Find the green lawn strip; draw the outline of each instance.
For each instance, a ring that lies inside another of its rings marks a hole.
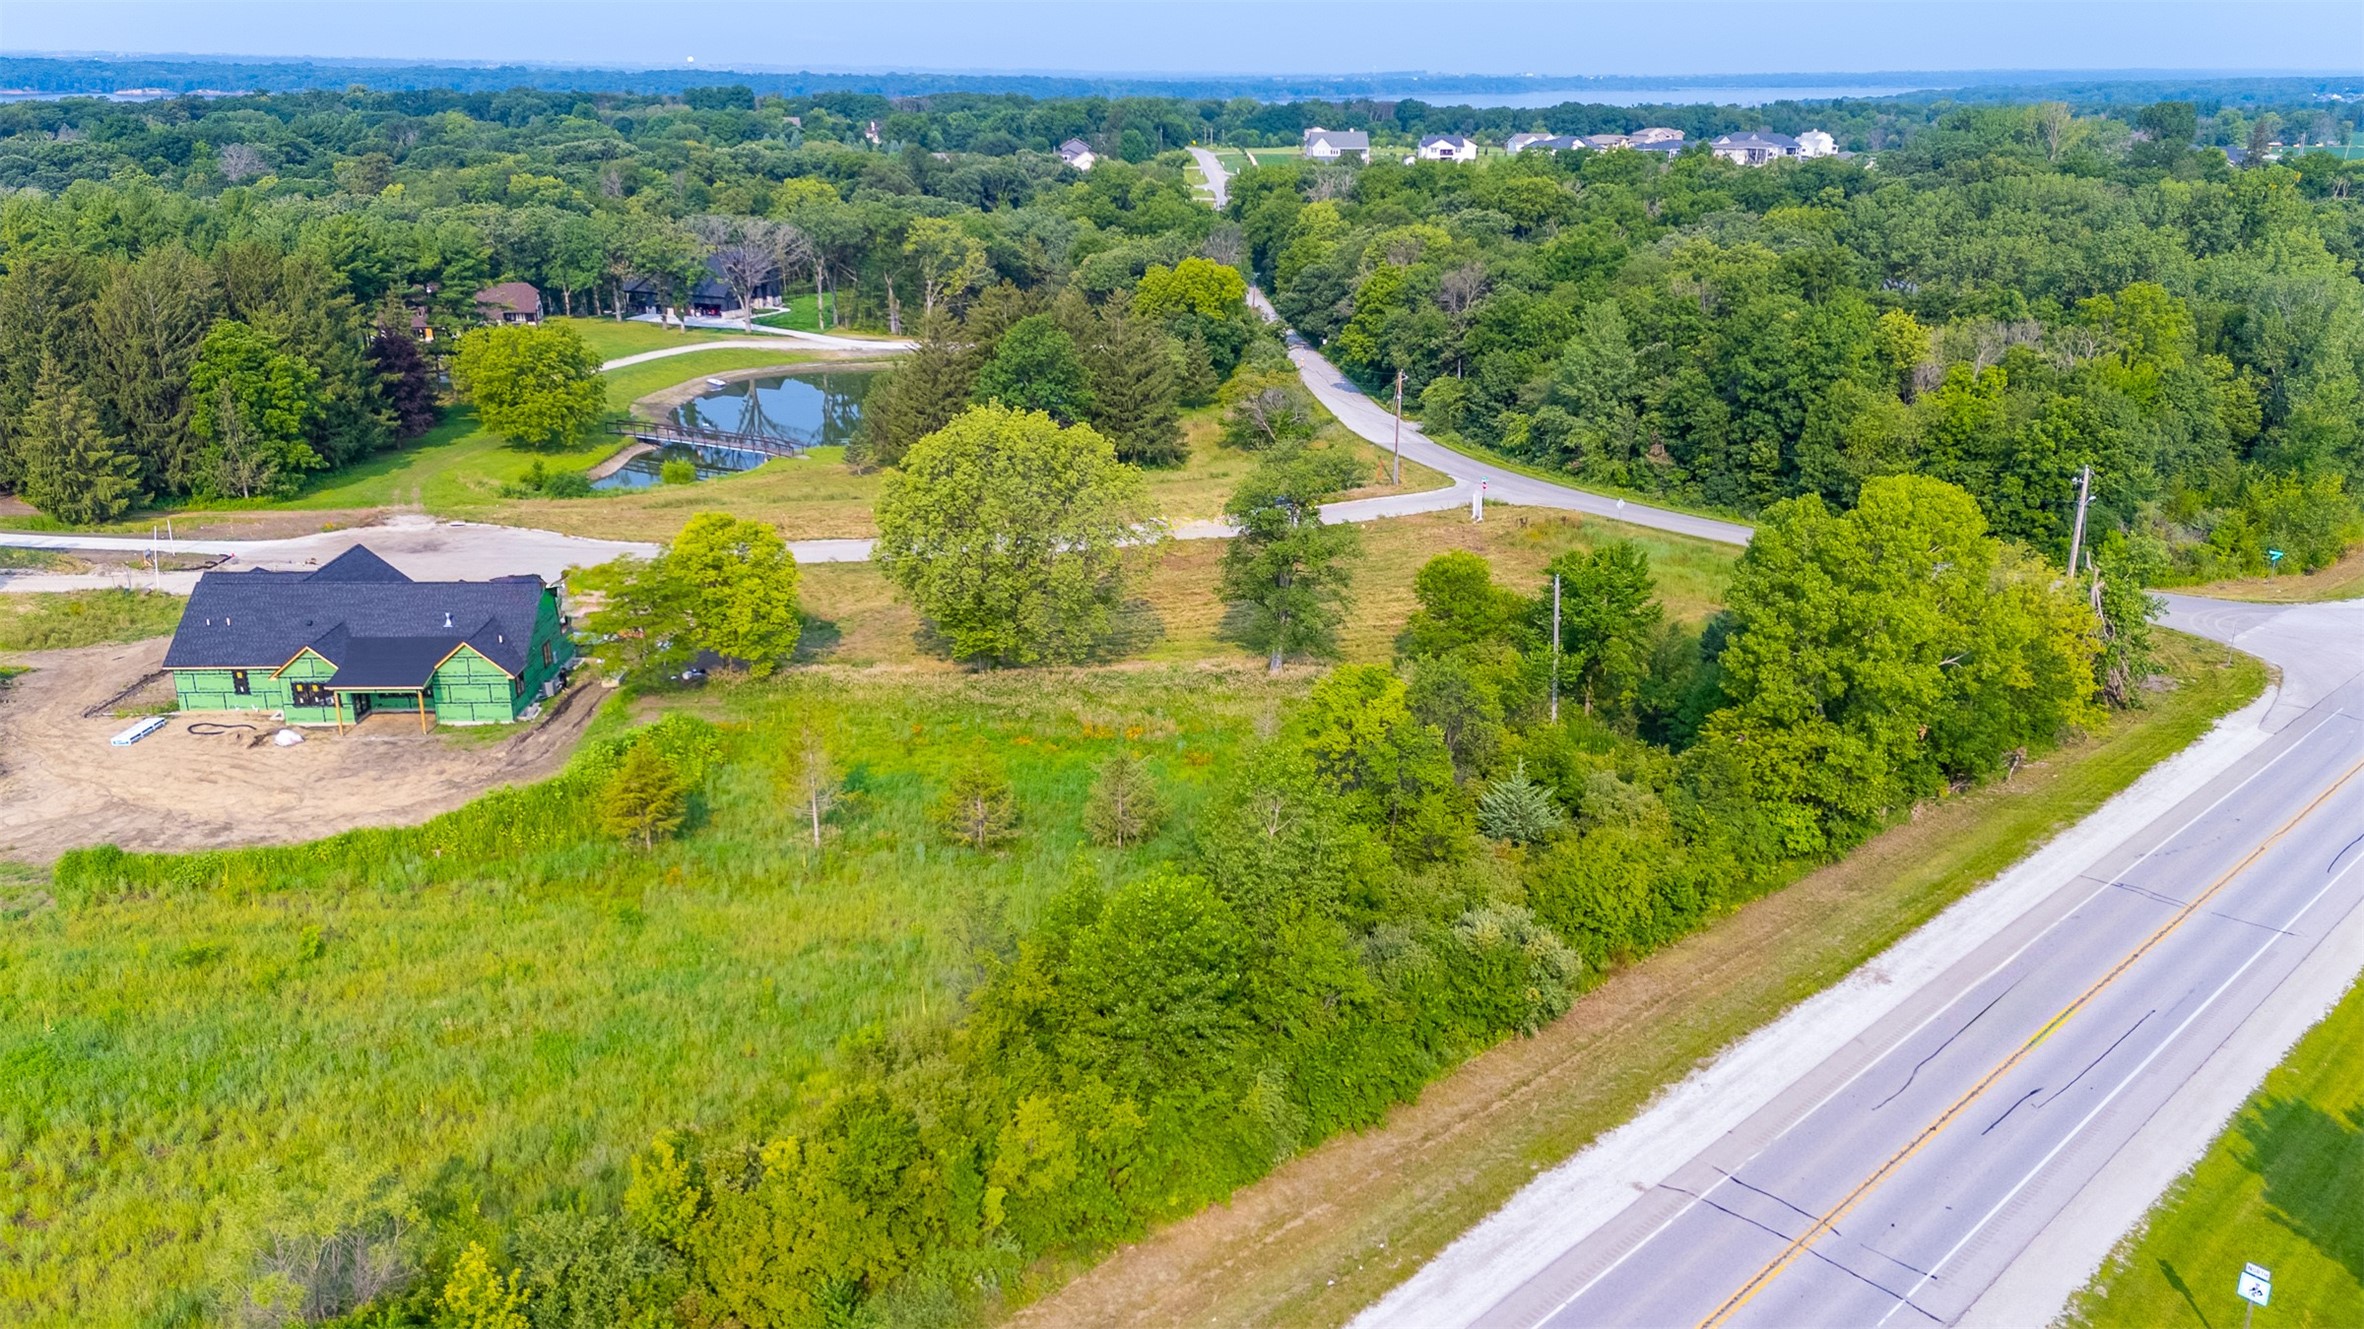
[[[1027,928],[1046,895],[1079,877],[1116,882],[1174,855],[1262,717],[1304,690],[1252,667],[1213,682],[1205,669],[876,676],[826,670],[678,695],[664,705],[717,721],[688,836],[644,855],[592,832],[599,768],[590,748],[567,776],[498,793],[414,829],[364,831],[284,848],[141,859],[144,885],[123,897],[37,909],[0,927],[0,1191],[0,1303],[27,1325],[135,1324],[173,1297],[239,1286],[278,1234],[329,1234],[414,1203],[439,1220],[473,1210],[493,1220],[554,1204],[615,1205],[629,1158],[658,1130],[694,1123],[722,1139],[791,1135],[835,1046],[852,1032],[948,1019],[976,977],[978,939]],[[978,751],[1005,764],[1019,797],[1022,839],[994,855],[948,847],[928,828],[927,811],[952,769]],[[1080,814],[1098,762],[1125,745],[1148,757],[1174,815],[1162,837],[1121,853],[1088,845]],[[768,760],[808,720],[826,727],[858,793],[817,855],[775,784]],[[593,746],[621,729],[621,707],[596,722]]]
[[[789,330],[813,332],[837,332],[842,330],[835,327],[823,328],[819,321],[820,298],[811,293],[791,296],[784,308],[757,317],[755,321],[761,325]],[[835,302],[833,292],[829,304],[834,312]]]
[[[2236,1296],[2236,1280],[2247,1262],[2271,1271],[2271,1305],[2254,1312],[2257,1329],[2364,1326],[2364,983],[2360,983],[2298,1043],[2191,1171],[2178,1180],[2070,1305],[2068,1323],[2081,1328],[2224,1329],[2241,1318],[2247,1304]]]
[[[1521,1113],[1435,1134],[1418,1155],[1418,1178],[1322,1206],[1326,1217],[1303,1217],[1287,1235],[1257,1245],[1250,1273],[1234,1269],[1202,1310],[1217,1324],[1343,1325],[1507,1200],[1541,1171],[1564,1161],[1729,1046],[1841,979],[2098,807],[2262,690],[2267,674],[2260,663],[2209,642],[2162,632],[2162,664],[2180,685],[2069,748],[2049,754],[2012,781],[1928,806],[1838,862],[1745,908],[1812,911],[1783,929],[1789,944],[1766,946],[1744,916],[1715,926],[1639,965],[1672,968],[1676,977],[1650,980],[1680,992],[1645,1031],[1618,1029],[1600,1035]],[[1141,1281],[1168,1283],[1189,1273],[1161,1270]],[[1581,998],[1567,1020],[1582,1021],[1593,997]],[[1744,938],[1742,954],[1721,936],[1728,927]],[[1450,1094],[1450,1077],[1430,1087],[1427,1095]],[[1125,1298],[1109,1297],[1095,1306],[1123,1306]]]
[[[736,330],[684,329],[651,323],[605,318],[577,318],[553,317],[546,320],[547,325],[568,328],[576,332],[602,362],[634,354],[686,345],[744,334]]]
[[[0,651],[33,651],[64,649],[138,641],[172,631],[186,602],[182,597],[150,590],[96,589],[75,591],[0,595]]]

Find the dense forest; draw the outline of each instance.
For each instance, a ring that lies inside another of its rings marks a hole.
[[[2267,143],[2337,140],[2350,128],[2319,104],[2201,113],[2188,102],[2085,115],[2064,104],[1974,108],[1882,103],[1670,112],[1694,137],[1744,125],[1826,125],[1849,153],[1745,169],[1699,154],[1537,153],[1468,165],[1258,166],[1235,179],[1228,221],[1194,202],[1177,145],[1204,138],[1290,141],[1310,118],[1369,124],[1386,139],[1433,127],[1430,107],[944,96],[893,101],[853,92],[787,100],[729,86],[669,98],[534,91],[298,94],[122,105],[73,100],[1,106],[0,487],[43,498],[43,474],[103,478],[102,493],[48,502],[66,515],[107,515],[134,500],[252,492],[222,466],[215,396],[235,384],[234,422],[269,435],[263,489],[277,492],[416,430],[419,386],[398,306],[465,319],[470,292],[499,278],[530,281],[564,312],[613,311],[630,283],[678,292],[755,217],[790,288],[834,291],[845,321],[898,326],[997,286],[1106,300],[1193,254],[1250,269],[1292,323],[1373,386],[1400,373],[1429,428],[1606,486],[1742,513],[1805,492],[1846,503],[1868,476],[1910,470],[1953,480],[1977,495],[1998,532],[2061,551],[2074,477],[2091,463],[2101,521],[2153,575],[2193,578],[2328,561],[2354,533],[2364,352],[2364,211],[2357,163]],[[1472,128],[1631,129],[1642,111],[1577,106],[1485,113]],[[1082,135],[1109,155],[1089,174],[1068,169],[1047,148]],[[2259,148],[2239,169],[2203,141]]]

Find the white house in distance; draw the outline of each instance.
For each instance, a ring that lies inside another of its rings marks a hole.
[[[1304,130],[1302,154],[1307,160],[1319,162],[1334,162],[1347,155],[1358,155],[1366,164],[1370,157],[1369,134],[1365,131],[1338,131],[1328,130],[1317,126]]]
[[[1550,141],[1553,136],[1542,132],[1521,132],[1509,136],[1505,142],[1505,148],[1508,153],[1517,154],[1535,146],[1551,147]]]
[[[1837,155],[1838,149],[1832,135],[1818,129],[1808,129],[1797,136],[1795,154],[1803,159]]]
[[[1713,141],[1711,148],[1714,155],[1739,165],[1759,166],[1777,158],[1794,155],[1798,141],[1785,135],[1750,131],[1744,133],[1724,135]]]
[[[1476,160],[1478,152],[1475,142],[1461,135],[1432,135],[1421,138],[1416,155],[1421,160],[1467,162]]]
[[[1059,145],[1057,151],[1064,163],[1080,171],[1089,171],[1097,159],[1088,144],[1077,138],[1070,138]]]

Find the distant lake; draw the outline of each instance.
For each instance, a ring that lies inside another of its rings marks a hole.
[[[1846,85],[1773,87],[1668,85],[1662,87],[1572,88],[1511,93],[1456,93],[1410,90],[1374,96],[1371,100],[1417,99],[1435,105],[1466,105],[1484,107],[1540,108],[1571,102],[1614,106],[1707,104],[1756,106],[1782,100],[1820,100],[1888,97],[1932,90],[1925,87]]]

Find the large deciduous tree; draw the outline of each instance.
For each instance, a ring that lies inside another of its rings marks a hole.
[[[1071,334],[1050,314],[1037,314],[1018,320],[1003,335],[977,374],[970,393],[976,404],[995,403],[1014,410],[1044,412],[1063,425],[1091,418],[1096,404],[1091,379]]]
[[[663,556],[667,576],[683,599],[688,631],[696,645],[747,665],[751,673],[763,677],[793,655],[800,637],[799,568],[776,528],[767,523],[713,511],[691,518]]]
[[[303,473],[327,464],[306,439],[307,429],[319,411],[318,374],[305,360],[277,349],[262,333],[236,320],[222,320],[206,336],[190,377],[191,431],[205,445],[200,487],[225,497],[249,498],[293,492]]]
[[[1061,427],[1046,414],[982,405],[914,444],[900,467],[888,473],[878,505],[876,558],[907,599],[944,635],[957,658],[1007,665],[1082,659],[1102,640],[1141,558],[1161,535],[1138,471],[1119,463],[1107,441],[1087,426]]]
[[[571,442],[597,422],[607,409],[598,358],[572,329],[558,326],[510,325],[475,329],[461,338],[452,371],[455,386],[475,404],[481,424],[519,446],[548,449]]]
[[[1587,715],[1599,704],[1622,711],[1631,701],[1649,667],[1653,638],[1663,615],[1654,595],[1647,555],[1629,541],[1616,541],[1587,553],[1565,553],[1548,565],[1547,573],[1561,577],[1560,634],[1562,683],[1573,686]],[[1535,607],[1548,636],[1551,608],[1548,591]]]
[[[1339,452],[1289,449],[1268,458],[1238,487],[1226,508],[1226,519],[1239,529],[1225,554],[1219,594],[1243,616],[1237,633],[1244,644],[1267,654],[1270,671],[1277,674],[1290,654],[1328,655],[1335,649],[1336,628],[1344,613],[1350,561],[1359,549],[1359,534],[1350,526],[1324,524],[1318,507],[1324,500],[1355,483],[1362,469],[1352,456]]]

